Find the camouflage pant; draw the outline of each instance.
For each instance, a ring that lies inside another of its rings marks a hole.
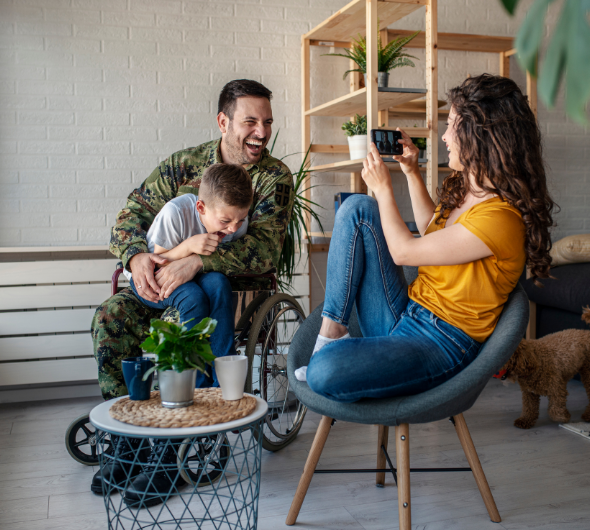
[[[98,379],[103,397],[106,400],[128,394],[121,368],[121,362],[124,358],[143,355],[140,346],[149,330],[151,319],[163,317],[167,320],[178,320],[178,312],[173,308],[169,308],[163,313],[159,310],[149,308],[139,301],[130,288],[126,288],[110,298],[97,308],[92,322],[91,331],[95,356],[98,366]]]

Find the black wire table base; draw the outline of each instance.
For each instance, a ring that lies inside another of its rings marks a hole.
[[[100,447],[100,466],[103,477],[103,491],[109,530],[178,529],[186,530],[201,529],[255,530],[257,525],[261,470],[262,432],[263,417],[235,430],[182,438],[164,437],[153,439],[119,435],[97,430]]]

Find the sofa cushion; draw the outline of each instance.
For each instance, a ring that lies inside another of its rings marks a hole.
[[[524,280],[522,283],[529,299],[535,303],[568,311],[581,315],[583,307],[590,305],[590,263],[577,263],[579,264],[566,265],[551,269],[551,274],[555,279],[544,279],[540,280],[544,287],[536,287],[531,279]]]
[[[554,243],[550,252],[552,259],[552,267],[571,264],[575,263],[590,262],[590,234],[577,234],[565,237]]]

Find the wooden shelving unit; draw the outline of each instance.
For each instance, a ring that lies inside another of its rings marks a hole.
[[[340,117],[366,113],[368,130],[379,128],[378,124],[386,124],[386,128],[394,128],[396,119],[419,119],[425,122],[424,128],[412,128],[412,137],[427,137],[426,185],[431,196],[435,197],[439,173],[450,173],[448,168],[438,167],[438,121],[447,117],[450,110],[439,108],[443,102],[438,101],[438,50],[466,51],[498,54],[500,75],[510,77],[510,57],[516,53],[512,37],[448,33],[437,33],[437,0],[354,0],[302,37],[302,151],[306,152],[309,147],[311,153],[348,154],[348,146],[340,144],[311,144],[311,116],[325,116]],[[394,38],[410,35],[412,31],[386,28],[390,25],[422,7],[425,8],[425,31],[419,33],[406,47],[411,48],[425,48],[425,89],[411,90],[379,90],[377,84],[377,35],[378,31],[384,45]],[[367,38],[367,86],[362,89],[358,72],[350,75],[350,93],[335,100],[310,108],[310,46],[350,48],[350,39],[360,33]],[[363,160],[347,160],[310,167],[314,173],[341,172],[351,173],[350,192],[371,192],[364,188],[360,174]],[[537,115],[537,98],[536,81],[527,73],[526,90],[532,110]],[[535,338],[535,306],[531,303],[531,317],[526,338]],[[329,236],[320,243],[309,244],[309,251],[327,251],[329,247]],[[398,163],[386,162],[391,172],[400,171]]]
[[[354,0],[302,37],[302,150],[306,152],[311,142],[311,116],[343,117],[358,114],[367,114],[367,130],[380,128],[379,124],[385,123],[389,129],[389,109],[393,109],[391,116],[407,113],[407,117],[414,116],[426,117],[426,127],[412,131],[414,135],[428,138],[428,161],[426,170],[430,193],[434,193],[438,182],[438,163],[437,142],[432,140],[438,137],[437,41],[437,0],[396,0],[392,1]],[[423,7],[426,7],[426,29],[425,35],[426,55],[426,88],[409,89],[405,88],[378,88],[377,77],[377,34],[381,31],[381,39],[389,40],[387,26]],[[310,104],[310,46],[350,47],[350,39],[358,34],[367,36],[367,86],[361,88],[359,74],[351,74],[350,93],[312,108]],[[312,172],[351,172],[351,192],[365,191],[360,176],[363,161],[350,160],[312,167]],[[312,145],[311,153],[348,153],[347,146],[331,145]],[[414,101],[423,97],[424,110],[416,108]],[[400,167],[395,163],[386,163],[393,172]]]

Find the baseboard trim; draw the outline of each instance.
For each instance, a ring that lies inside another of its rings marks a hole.
[[[101,397],[100,389],[97,381],[78,381],[66,384],[32,385],[28,386],[24,385],[20,385],[17,387],[0,387],[0,404],[61,399],[67,399],[89,397]]]

